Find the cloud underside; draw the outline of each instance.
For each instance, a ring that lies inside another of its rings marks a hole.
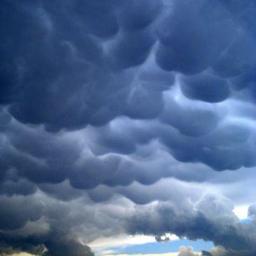
[[[256,158],[255,108],[256,92],[256,47],[256,3],[252,0],[80,0],[67,1],[47,0],[1,0],[0,7],[0,193],[0,254],[23,252],[53,256],[64,255],[94,255],[86,244],[98,238],[126,234],[142,234],[159,236],[170,233],[193,240],[202,239],[213,242],[220,249],[210,252],[213,256],[226,255],[252,256],[256,254],[256,208],[253,204]],[[251,204],[247,221],[242,223],[233,212],[235,204]],[[181,249],[180,255],[195,255],[190,249]]]

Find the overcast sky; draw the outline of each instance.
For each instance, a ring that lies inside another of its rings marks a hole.
[[[223,256],[256,256],[256,250],[256,107],[256,0],[0,0],[0,249],[0,255],[25,253],[48,256],[136,255]]]

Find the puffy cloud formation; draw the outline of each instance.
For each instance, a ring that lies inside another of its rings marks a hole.
[[[256,213],[253,196],[256,192],[255,186],[256,118],[255,104],[256,62],[256,2],[251,0],[63,0],[1,0],[0,8],[0,184],[0,253],[23,252],[53,256],[64,255],[94,255],[86,244],[98,238],[125,233],[132,234],[147,234],[159,236],[165,233],[171,233],[194,240],[201,239],[213,241],[219,248],[201,255],[226,256],[230,255],[252,256],[256,255]],[[235,205],[251,205],[247,221],[240,221],[233,211]],[[183,248],[179,255],[195,255],[190,249]]]
[[[194,253],[192,249],[190,248],[185,247],[181,247],[179,251],[179,252],[178,256],[198,256],[198,254]]]

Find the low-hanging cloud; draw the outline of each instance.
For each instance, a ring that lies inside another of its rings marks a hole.
[[[255,180],[254,169],[256,165],[255,101],[256,33],[255,24],[256,5],[254,1],[225,0],[86,0],[62,1],[2,0],[0,6],[0,84],[0,253],[25,252],[53,256],[66,254],[71,255],[94,255],[86,244],[101,236],[114,236],[119,233],[160,235],[167,232],[191,239],[201,239],[213,241],[218,247],[201,255],[235,255],[248,256],[255,255],[256,249],[255,207],[251,194],[256,192],[252,185]],[[241,222],[233,212],[235,204],[253,205],[249,208],[247,221]],[[183,248],[179,255],[196,255],[192,250]],[[248,196],[242,187],[247,185]]]

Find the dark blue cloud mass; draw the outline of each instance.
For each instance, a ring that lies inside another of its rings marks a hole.
[[[256,130],[256,0],[38,0],[1,0],[0,7],[0,245],[0,255],[27,252],[38,255],[58,256],[63,254],[81,256],[94,254],[86,244],[99,238],[124,234],[148,234],[158,236],[169,232],[192,240],[201,239],[213,242],[218,248],[210,252],[202,252],[202,255],[225,256],[254,256],[256,252],[256,213],[255,202]],[[241,222],[234,212],[240,205],[248,207],[248,222]],[[179,255],[194,255],[192,250],[184,250]]]

